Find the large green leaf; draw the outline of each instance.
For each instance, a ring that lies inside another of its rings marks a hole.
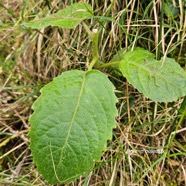
[[[54,14],[49,15],[48,17],[42,18],[38,20],[34,20],[29,22],[25,22],[21,24],[26,27],[30,27],[34,29],[40,29],[44,28],[48,26],[59,26],[65,28],[73,28],[77,26],[82,21],[86,19],[90,19],[93,15],[93,11],[91,6],[89,4],[80,2],[82,3],[75,3],[61,10]]]
[[[155,101],[160,102],[169,102],[174,101],[181,97],[186,95],[186,73],[174,59],[169,58],[165,58],[165,60],[158,61],[154,59],[154,55],[146,50],[137,47],[134,51],[130,51],[125,54],[119,65],[120,69],[122,73],[132,85],[145,95],[146,97],[150,98]]]
[[[41,95],[35,102],[33,106],[34,112],[30,119],[31,125],[31,130],[29,134],[31,141],[30,147],[32,152],[33,158],[38,170],[48,182],[53,184],[62,183],[73,180],[86,173],[92,170],[94,162],[98,161],[102,153],[102,151],[106,149],[107,140],[112,138],[112,130],[115,126],[116,123],[115,118],[117,115],[117,110],[115,106],[117,99],[114,93],[114,86],[104,74],[96,70],[92,70],[87,72],[76,70],[65,72],[41,89]]]

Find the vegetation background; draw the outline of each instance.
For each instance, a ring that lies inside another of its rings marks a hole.
[[[63,29],[55,27],[50,27],[40,30],[26,30],[20,26],[22,22],[43,17],[78,1],[74,0],[55,0],[51,1],[45,0],[1,0],[0,5],[0,185],[33,185],[40,186],[48,184],[37,171],[34,165],[29,147],[29,141],[28,134],[30,125],[28,119],[32,112],[31,107],[34,101],[39,95],[40,88],[64,71],[74,69],[86,69],[91,59],[92,54],[91,43],[82,25],[77,26],[76,29]],[[170,186],[186,186],[186,119],[179,116],[179,109],[183,99],[170,103],[155,103],[146,98],[129,84],[125,79],[119,75],[116,69],[106,68],[101,70],[107,74],[116,87],[116,93],[119,99],[118,108],[117,126],[113,131],[113,140],[108,142],[108,147],[100,161],[96,163],[94,170],[88,175],[66,185],[71,186],[79,186],[83,185],[98,186],[106,185],[111,186],[157,185]],[[95,11],[96,19],[88,21],[90,29],[99,28],[99,53],[101,61],[109,62],[119,49],[133,48],[137,46],[142,47],[156,54],[157,59],[165,55],[174,58],[186,70],[186,0],[180,0],[113,0],[109,1],[85,0],[84,2],[90,3]],[[160,149],[163,153],[150,151]]]

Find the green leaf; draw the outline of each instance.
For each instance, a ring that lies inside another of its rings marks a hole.
[[[65,72],[41,89],[41,95],[35,102],[33,106],[34,112],[30,119],[31,125],[31,130],[29,134],[31,141],[30,147],[32,152],[33,158],[38,170],[50,184],[63,183],[76,179],[92,170],[95,162],[99,160],[103,150],[106,149],[107,140],[111,140],[112,136],[112,130],[115,126],[116,123],[115,118],[117,115],[116,103],[117,99],[114,93],[114,86],[104,74],[96,70],[91,70],[87,72],[75,70]]]
[[[158,61],[154,59],[154,55],[148,51],[137,47],[134,51],[130,51],[124,54],[124,59],[120,62],[119,66],[122,73],[133,86],[138,89],[138,91],[143,93],[147,98],[151,98],[153,101],[162,102],[169,102],[174,101],[181,97],[186,95],[186,73],[174,59],[168,58],[162,59]]]
[[[118,51],[117,52],[113,57],[111,61],[111,62],[115,62],[120,61],[123,59],[124,55],[124,54],[126,51],[126,49],[124,48]],[[120,70],[119,69],[119,64],[120,63],[116,64],[110,67],[112,68],[115,75],[116,76],[122,76],[122,74]]]
[[[117,52],[113,57],[111,61],[111,62],[118,61],[122,60],[126,51],[126,48],[124,48],[118,51]]]
[[[174,18],[178,17],[179,13],[179,8],[174,6],[172,2],[171,0],[171,2],[169,1],[166,3],[164,3],[164,12],[166,16],[170,19],[174,20]]]
[[[38,20],[34,20],[29,22],[23,22],[22,25],[24,27],[30,27],[34,29],[40,29],[44,28],[48,26],[57,26],[65,28],[73,28],[77,26],[82,21],[86,19],[90,19],[93,15],[93,11],[91,6],[89,4],[85,3],[75,3],[61,10],[54,14],[49,15],[48,17],[42,18]]]

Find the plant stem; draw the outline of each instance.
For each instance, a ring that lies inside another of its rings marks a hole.
[[[156,104],[158,103],[153,102],[152,109],[152,116],[151,127],[150,134],[152,135],[154,132],[154,126],[155,118],[155,114]],[[150,146],[152,146],[153,138],[152,136],[150,139]]]
[[[92,38],[93,52],[93,58],[88,68],[88,71],[92,69],[94,66],[98,68],[99,67],[98,60],[99,57],[98,52],[98,30],[97,29],[93,29],[92,34]]]
[[[115,62],[110,62],[105,64],[99,65],[98,69],[99,68],[104,68],[109,66],[113,66],[114,65],[119,64],[119,61],[113,61]]]
[[[93,36],[93,33],[92,32],[87,25],[83,22],[82,23],[85,29],[88,34],[90,39],[92,40]]]
[[[164,8],[164,0],[162,0],[161,4],[162,3],[161,11],[160,20],[160,25],[158,37],[158,49],[157,56],[157,60],[160,60],[161,54],[161,44],[160,43],[162,39],[162,34],[163,22]]]
[[[183,121],[186,116],[186,96],[185,96],[183,101],[178,111],[178,114],[175,119],[172,125],[167,138],[165,144],[165,148],[167,145],[167,149],[169,145],[170,147],[169,143],[170,144],[174,138],[176,133],[175,134],[171,136],[171,134],[174,130],[176,131],[180,125],[181,125]],[[177,124],[177,122],[178,118],[179,120]]]

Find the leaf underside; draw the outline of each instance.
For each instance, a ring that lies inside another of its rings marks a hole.
[[[56,13],[52,14],[47,17],[39,19],[40,20],[34,20],[29,22],[25,22],[21,24],[25,27],[30,27],[34,29],[40,29],[44,28],[48,26],[58,26],[64,28],[73,28],[77,26],[82,21],[86,19],[90,19],[93,15],[93,10],[91,6],[89,4],[80,2],[82,3],[75,3],[61,10]]]
[[[117,115],[116,103],[117,99],[114,93],[114,86],[104,74],[96,70],[92,70],[87,72],[76,70],[71,70],[63,73],[41,89],[41,95],[35,102],[33,106],[34,112],[30,119],[31,125],[31,129],[29,134],[31,141],[30,147],[32,152],[33,158],[38,170],[49,183],[53,184],[71,181],[92,170],[94,163],[99,160],[103,150],[106,150],[106,142],[112,138],[112,130],[115,126],[116,123],[115,118]]]
[[[168,102],[175,101],[179,98],[186,95],[186,73],[174,59],[170,58],[165,58],[165,60],[161,59],[160,61],[154,59],[154,55],[146,50],[137,47],[134,51],[130,51],[125,54],[119,65],[121,71],[124,77],[126,77],[129,83],[133,85],[139,92],[143,93],[146,97],[158,102]]]

